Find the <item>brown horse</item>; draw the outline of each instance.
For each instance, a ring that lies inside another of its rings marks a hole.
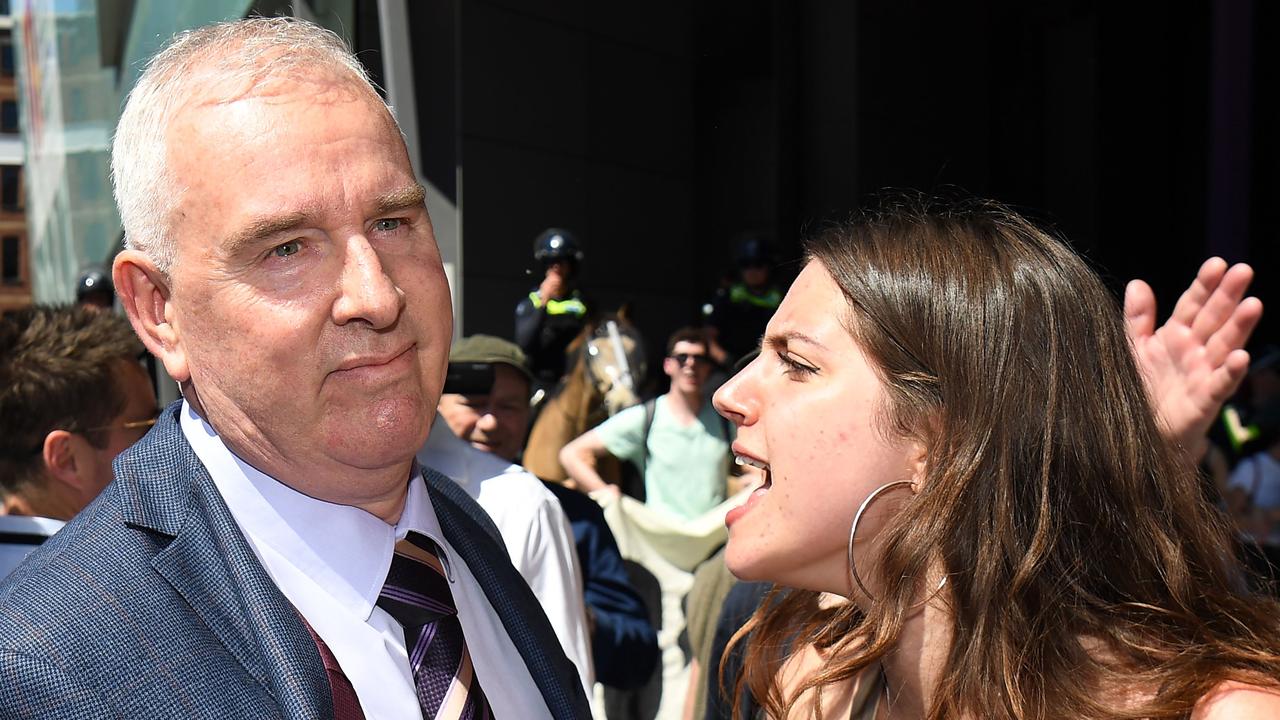
[[[639,403],[639,390],[644,379],[646,367],[643,342],[632,324],[627,320],[625,307],[585,327],[569,346],[568,352],[576,356],[576,360],[553,396],[546,401],[532,427],[522,460],[523,465],[535,475],[548,480],[563,482],[568,478],[558,459],[560,448],[618,411]],[[596,468],[604,479],[616,482],[621,477],[617,460],[606,458]]]

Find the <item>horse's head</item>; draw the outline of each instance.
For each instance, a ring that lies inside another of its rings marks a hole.
[[[639,403],[639,392],[647,371],[643,341],[634,327],[621,315],[611,318],[606,318],[598,324],[585,344],[584,357],[587,374],[597,392],[603,396],[608,415],[612,416],[621,410]]]

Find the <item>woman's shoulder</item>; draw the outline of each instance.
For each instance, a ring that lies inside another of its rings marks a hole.
[[[1280,688],[1254,685],[1232,681],[1228,681],[1220,684],[1211,692],[1200,700],[1192,714],[1191,720],[1269,720],[1280,717]]]

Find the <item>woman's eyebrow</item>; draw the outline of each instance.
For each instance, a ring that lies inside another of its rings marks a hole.
[[[761,345],[772,349],[785,348],[792,342],[799,342],[810,345],[821,350],[827,350],[826,346],[811,336],[799,331],[790,330],[777,333],[771,333],[766,335],[762,340]]]

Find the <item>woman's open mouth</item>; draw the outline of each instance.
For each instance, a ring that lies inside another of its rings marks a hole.
[[[771,488],[772,478],[770,467],[767,463],[757,458],[739,453],[735,453],[734,458],[738,465],[756,468],[762,471],[763,480],[759,486],[753,490],[746,501],[741,505],[730,510],[726,515],[725,520],[726,526],[731,527],[736,521],[749,512],[756,503],[768,493]]]

